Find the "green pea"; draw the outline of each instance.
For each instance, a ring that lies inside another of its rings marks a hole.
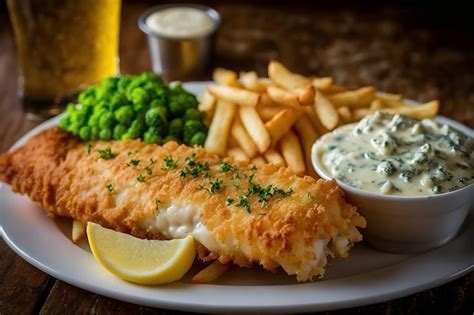
[[[160,136],[153,131],[149,131],[151,130],[144,132],[144,142],[148,144],[161,144],[163,140]]]
[[[79,123],[72,121],[70,125],[69,126],[69,127],[68,131],[75,135],[79,135],[79,131],[82,126]]]
[[[134,104],[143,104],[148,102],[149,100],[149,96],[148,92],[144,89],[140,87],[135,87],[131,92],[129,98]]]
[[[138,120],[134,120],[131,124],[127,131],[127,134],[129,134],[132,140],[140,137],[141,133],[142,126],[141,126],[139,121]]]
[[[203,132],[198,132],[194,134],[191,139],[190,144],[192,146],[198,145],[201,146],[204,144],[206,138],[206,134]]]
[[[71,119],[69,115],[65,115],[59,122],[59,126],[64,129],[68,131],[71,123]]]
[[[150,104],[150,108],[159,107],[165,107],[166,105],[166,103],[159,99],[154,99]]]
[[[117,140],[120,140],[123,135],[127,132],[127,128],[126,126],[122,124],[119,124],[115,126],[113,132],[113,138]]]
[[[132,135],[127,132],[128,133],[124,133],[121,137],[121,140],[129,140],[133,139]]]
[[[182,119],[178,118],[176,118],[172,120],[169,125],[169,134],[174,137],[178,139],[182,138],[184,124]]]
[[[114,121],[114,114],[111,112],[106,112],[102,114],[99,120],[99,127],[102,129],[108,129],[112,128]]]
[[[111,129],[107,129],[109,128],[105,129],[102,129],[99,133],[99,139],[102,140],[110,140],[112,137],[112,133]]]
[[[145,119],[146,124],[151,127],[152,126],[159,126],[166,125],[167,123],[167,115],[166,108],[164,107],[154,107],[152,108],[151,108],[146,112]]]
[[[166,143],[172,141],[178,142],[178,139],[170,135],[166,136],[163,140],[163,143]]]
[[[79,125],[84,125],[86,121],[87,117],[86,118],[86,113],[81,111],[76,111],[71,114],[71,120],[73,123],[77,123]]]
[[[123,106],[116,110],[114,114],[115,119],[120,123],[126,126],[129,126],[134,117],[134,112],[132,106],[128,105],[127,106]]]
[[[198,109],[194,108],[190,108],[186,110],[184,117],[184,121],[193,120],[200,120],[202,119],[202,115],[200,111]]]
[[[87,141],[90,140],[91,134],[91,128],[88,126],[84,126],[80,128],[79,133],[79,137],[83,140]]]
[[[97,126],[91,126],[91,133],[90,140],[98,140],[99,138],[100,128]]]

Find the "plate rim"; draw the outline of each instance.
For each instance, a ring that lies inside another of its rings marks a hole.
[[[11,248],[21,257],[28,262],[51,276],[88,291],[124,301],[147,306],[178,310],[203,312],[238,311],[259,311],[263,312],[282,311],[300,312],[307,311],[324,311],[366,305],[385,301],[405,296],[443,284],[458,278],[474,269],[474,252],[470,257],[470,264],[430,281],[411,285],[407,288],[367,296],[324,303],[309,302],[305,303],[289,303],[274,305],[244,305],[237,303],[230,305],[224,305],[205,303],[191,303],[184,301],[169,301],[157,299],[152,300],[131,295],[127,292],[119,292],[111,288],[103,288],[100,284],[88,283],[60,273],[31,256],[23,249],[17,246],[14,241],[4,230],[0,219],[0,234],[7,244]],[[406,259],[395,264],[372,271],[326,281],[338,284],[345,282],[349,279],[357,279],[390,271],[405,264],[415,263],[415,267],[408,268],[405,272],[417,268],[415,260],[420,259],[428,255],[435,256],[438,251],[452,247],[454,242],[463,240],[460,234],[459,239],[433,251]],[[12,146],[10,150],[22,145],[31,137],[54,124],[62,117],[60,115],[46,121],[32,129],[24,135]],[[253,291],[265,290],[269,287],[287,289],[292,285],[253,286],[209,285],[191,285],[184,285],[204,289],[215,286],[220,289],[229,287]],[[318,288],[318,282],[297,285],[298,291]],[[208,81],[202,82],[189,82],[184,85],[193,86],[197,89],[201,89]],[[452,125],[470,128],[451,119],[441,116],[436,116],[442,120],[455,123]],[[468,230],[462,233],[474,232],[473,226],[474,222],[472,211],[468,218],[471,225]],[[6,190],[0,182],[0,195],[8,196],[8,194],[13,194],[10,189]],[[4,211],[2,206],[1,217]],[[166,291],[166,287],[161,287]]]

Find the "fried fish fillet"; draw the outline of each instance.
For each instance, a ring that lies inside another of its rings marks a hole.
[[[92,221],[113,229],[144,238],[180,238],[191,233],[200,244],[199,257],[203,260],[218,260],[223,263],[232,262],[246,268],[258,263],[272,272],[281,266],[289,275],[296,275],[298,281],[306,281],[324,274],[327,256],[346,257],[350,246],[363,238],[356,227],[365,227],[365,219],[358,214],[355,207],[345,202],[343,193],[334,181],[316,180],[309,177],[299,178],[288,169],[270,165],[256,168],[249,163],[220,158],[209,154],[203,148],[191,148],[171,143],[161,146],[144,144],[140,140],[83,142],[54,126],[33,138],[23,147],[0,156],[0,180],[11,185],[14,191],[25,194],[47,210],[49,215],[70,217],[80,221]]]

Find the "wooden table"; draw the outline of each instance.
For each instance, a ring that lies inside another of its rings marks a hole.
[[[216,65],[239,70],[256,69],[261,75],[265,75],[268,59],[276,58],[295,70],[306,74],[333,75],[338,82],[356,86],[372,84],[386,91],[403,93],[409,97],[423,101],[438,98],[442,101],[441,113],[474,128],[474,43],[468,30],[460,31],[442,23],[420,8],[388,7],[357,7],[340,10],[329,7],[301,7],[297,9],[288,4],[270,7],[245,4],[214,4],[225,21],[217,38]],[[0,239],[0,314],[64,313],[123,314],[133,313],[146,314],[167,314],[171,312],[121,302],[78,289],[41,272],[21,259]],[[474,272],[442,286],[400,299],[384,303],[325,314],[351,313],[390,314],[426,313],[433,314],[472,314],[474,307]],[[22,135],[40,122],[28,119],[16,97],[17,72],[12,32],[3,2],[0,6],[0,153],[6,150]],[[122,73],[136,73],[150,69],[149,54],[145,38],[135,25],[138,17],[149,4],[125,3],[123,8],[120,53]]]

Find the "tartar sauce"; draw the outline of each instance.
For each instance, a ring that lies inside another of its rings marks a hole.
[[[201,10],[189,7],[174,7],[176,8],[171,8],[160,10],[152,14],[146,19],[146,23],[149,28],[160,35],[177,38],[198,37],[206,35],[214,29],[214,22],[210,16]]]
[[[354,187],[367,191],[385,194],[409,196],[438,194],[456,190],[466,186],[474,181],[474,140],[447,125],[442,125],[432,120],[427,119],[420,121],[399,115],[377,112],[356,123],[344,126],[322,137],[318,142],[316,152],[323,167],[334,177]]]

